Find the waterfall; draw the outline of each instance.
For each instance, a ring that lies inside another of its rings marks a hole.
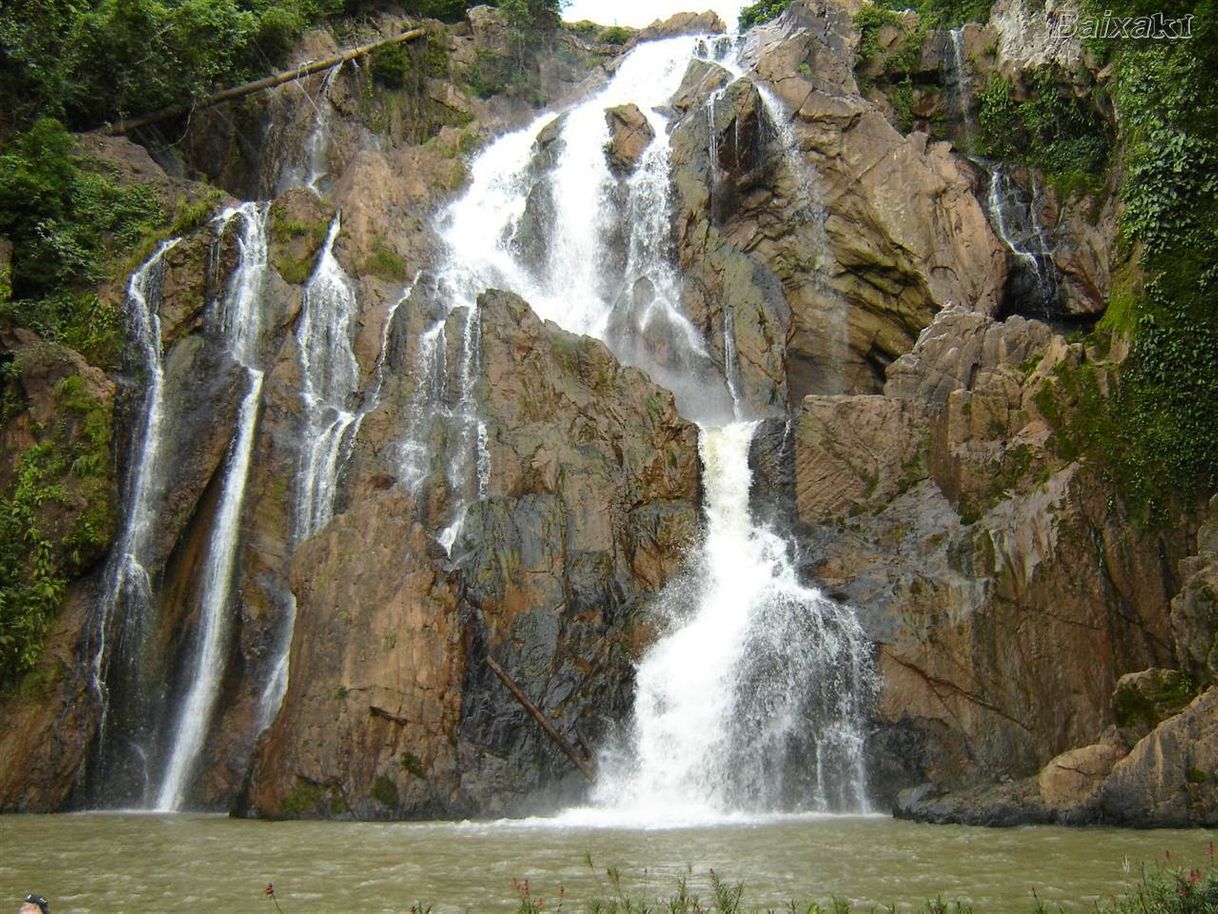
[[[348,432],[357,418],[352,402],[358,390],[358,368],[351,342],[358,308],[353,284],[336,259],[333,248],[341,226],[341,215],[336,213],[314,270],[305,286],[297,333],[302,369],[302,390],[307,428],[297,487],[296,538],[301,541],[316,532],[332,518],[342,460],[351,442]]]
[[[154,537],[157,507],[165,487],[164,445],[163,354],[158,310],[165,256],[179,241],[165,241],[129,279],[124,310],[144,381],[143,418],[133,439],[130,462],[122,486],[121,499],[126,508],[123,526],[108,559],[96,616],[91,679],[92,688],[100,703],[100,718],[96,752],[106,766],[107,739],[111,718],[111,671],[115,660],[120,660],[122,679],[132,679],[132,697],[142,698],[139,653],[152,613],[152,584],[147,567],[147,551]],[[125,748],[135,749],[146,781],[148,768],[136,742]]]
[[[960,26],[950,29],[949,36],[952,47],[951,63],[947,68],[947,77],[951,90],[951,94],[965,123],[967,135],[971,135],[973,127],[973,120],[971,108],[971,87],[963,40],[963,31]]]
[[[757,423],[739,422],[716,428],[701,428],[700,447],[706,493],[704,539],[692,570],[665,590],[653,610],[670,626],[638,664],[634,725],[628,752],[607,756],[594,799],[601,806],[645,820],[697,820],[735,811],[867,811],[863,748],[863,703],[873,686],[868,643],[853,612],[800,582],[783,538],[753,523],[749,509],[750,473],[747,454]]]
[[[1022,287],[1015,286],[1015,296],[1029,301],[1019,303],[1018,312],[1043,317],[1050,316],[1060,296],[1050,242],[1037,214],[1039,192],[1033,176],[1033,193],[1030,198],[1023,193],[1002,164],[994,163],[991,168],[987,205],[990,222],[999,237],[1015,257],[1016,278],[1022,280]]]
[[[322,192],[320,182],[328,176],[327,158],[331,137],[331,124],[332,108],[329,98],[332,87],[343,67],[342,63],[326,72],[321,81],[321,86],[316,99],[306,95],[314,110],[312,126],[303,146],[303,160],[289,161],[283,169],[278,180],[277,190],[281,193],[294,186],[304,186],[320,196]]]
[[[442,420],[456,429],[445,472],[458,503],[441,538],[450,550],[459,539],[460,518],[479,486],[476,405],[469,395],[471,346],[476,329],[476,295],[486,287],[505,288],[523,296],[539,315],[573,332],[596,336],[624,363],[639,366],[674,393],[681,414],[699,423],[707,524],[687,573],[664,590],[652,609],[667,629],[640,662],[633,728],[625,745],[607,750],[594,800],[603,811],[649,821],[722,815],[741,810],[867,811],[862,720],[874,683],[869,644],[852,612],[801,582],[784,538],[752,522],[748,452],[757,427],[740,392],[732,308],[724,303],[725,366],[714,364],[699,331],[681,310],[682,281],[672,248],[671,153],[667,107],[692,58],[713,53],[736,76],[743,75],[729,39],[684,37],[641,44],[626,57],[601,93],[566,112],[555,122],[549,114],[491,144],[471,164],[470,189],[438,217],[447,252],[434,284],[444,316],[424,333],[417,350],[418,403],[438,402],[445,334],[460,326],[463,334],[455,415]],[[607,167],[605,109],[630,102],[639,106],[656,136],[629,177],[617,179]],[[401,449],[414,485],[430,464],[418,459],[429,434],[416,428]],[[798,157],[794,134],[772,94],[761,92],[787,157]]]
[[[186,697],[173,719],[177,721],[169,759],[156,801],[156,809],[164,811],[180,809],[204,743],[224,674],[230,627],[230,608],[240,529],[241,510],[250,466],[264,375],[258,366],[263,292],[267,267],[266,206],[247,202],[240,209],[227,211],[219,219],[218,233],[238,214],[244,227],[239,239],[241,257],[218,318],[231,356],[247,370],[247,389],[239,409],[236,434],[229,453],[205,561],[200,592],[199,635]]]

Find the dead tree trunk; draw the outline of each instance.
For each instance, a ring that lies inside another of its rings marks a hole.
[[[388,39],[349,49],[331,57],[305,63],[295,68],[279,72],[255,81],[229,88],[190,102],[171,106],[142,116],[118,121],[99,129],[104,135],[121,135],[154,123],[187,114],[195,110],[242,98],[261,91],[329,69],[356,58],[366,55],[379,48],[409,41],[425,36],[427,31],[421,28],[415,28]]]
[[[596,774],[591,762],[566,741],[549,720],[524,694],[507,672],[488,655],[485,662],[499,678],[517,700],[529,713],[555,743],[572,761],[590,782],[595,783]]]

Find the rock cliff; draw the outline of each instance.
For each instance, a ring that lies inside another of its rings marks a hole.
[[[266,242],[256,366],[238,360],[223,331],[222,306],[253,254],[232,211],[187,232],[163,257],[155,303],[163,368],[163,474],[149,499],[157,533],[140,557],[152,594],[146,639],[102,690],[94,678],[99,613],[125,517],[118,500],[138,458],[150,380],[137,358],[108,375],[68,349],[0,325],[5,371],[0,489],[13,502],[44,452],[43,497],[30,510],[65,579],[37,667],[0,697],[0,810],[147,803],[201,630],[199,595],[251,366],[262,386],[228,605],[232,625],[219,692],[188,805],[270,817],[409,818],[522,814],[580,799],[581,774],[492,671],[498,663],[576,755],[589,758],[632,713],[634,662],[655,636],[648,603],[680,570],[701,529],[697,428],[679,415],[674,395],[595,340],[561,331],[512,293],[479,288],[476,307],[444,310],[442,208],[469,182],[469,155],[503,129],[532,121],[530,98],[487,84],[486,62],[507,51],[507,28],[494,10],[475,8],[457,27],[431,23],[402,86],[354,66],[199,119],[162,171],[127,141],[108,141],[117,168],[168,193],[183,192],[176,170],[203,175],[232,195],[264,200]],[[995,166],[963,156],[973,98],[952,99],[947,37],[902,24],[879,36],[880,56],[864,59],[853,4],[803,0],[741,41],[708,36],[663,112],[671,141],[672,261],[681,274],[681,305],[743,412],[768,421],[754,443],[753,508],[792,540],[807,578],[856,608],[874,648],[881,686],[868,725],[872,798],[926,820],[1108,822],[1139,825],[1215,824],[1218,506],[1181,505],[1174,525],[1136,523],[1102,463],[1077,447],[1089,411],[1115,391],[1127,346],[1120,338],[1066,336],[1104,310],[1116,275],[1115,197],[1044,189],[1033,169],[1013,170],[1010,193],[1050,240],[1038,266],[1056,277],[1054,307],[1030,300],[1027,267],[991,208]],[[975,73],[1029,74],[1049,60],[1069,63],[1080,85],[1097,79],[1078,49],[1015,34],[1026,7],[1002,0],[989,27],[966,26],[961,39]],[[622,62],[565,30],[534,75],[536,98],[559,104],[598,87]],[[556,118],[537,132],[518,253],[540,264],[552,244],[553,189],[539,178],[563,152]],[[603,112],[615,214],[656,133],[646,111],[626,103]],[[888,61],[899,56],[919,74],[913,121],[902,123]],[[324,344],[352,377],[330,402],[311,377]],[[633,36],[631,43],[722,29],[716,20],[687,16]],[[321,522],[302,522],[305,475],[330,473]],[[349,318],[310,338],[311,310],[351,305]],[[314,32],[297,52],[301,59],[335,48],[332,35]],[[116,286],[107,301],[130,311]]]

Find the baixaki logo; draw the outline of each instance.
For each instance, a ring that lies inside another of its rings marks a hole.
[[[1177,18],[1168,18],[1162,13],[1132,17],[1114,16],[1109,9],[1102,18],[1094,17],[1081,18],[1074,12],[1064,12],[1050,21],[1055,36],[1066,38],[1093,39],[1119,39],[1181,40],[1192,38],[1192,14]]]

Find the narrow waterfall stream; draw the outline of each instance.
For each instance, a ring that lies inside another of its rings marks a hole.
[[[93,630],[92,687],[100,704],[99,727],[95,751],[102,769],[124,768],[134,759],[142,769],[142,778],[147,785],[149,774],[146,753],[141,749],[141,733],[148,725],[142,718],[150,716],[140,675],[139,651],[145,638],[152,613],[152,584],[147,567],[147,550],[154,535],[158,504],[164,490],[164,372],[160,322],[158,312],[165,254],[177,244],[177,239],[163,243],[133,275],[128,283],[125,309],[144,386],[142,408],[143,418],[136,435],[120,496],[125,507],[124,521],[106,567]],[[122,692],[139,707],[127,732],[112,735],[112,692]]]
[[[1029,178],[1034,183],[1031,197],[1019,188],[1007,167],[999,163],[992,163],[987,204],[990,221],[996,233],[1014,256],[1015,275],[1019,281],[1014,290],[1021,312],[1043,317],[1049,316],[1058,300],[1059,292],[1051,244],[1037,214],[1038,196],[1034,175]]]
[[[359,370],[352,346],[358,305],[351,280],[339,264],[332,250],[342,223],[340,214],[334,215],[317,265],[306,283],[297,336],[302,365],[304,401],[308,428],[297,485],[296,538],[305,539],[326,524],[332,515],[341,459],[350,442],[349,430],[358,417],[353,401],[359,388]]]
[[[593,809],[571,814],[637,822],[706,820],[742,811],[867,811],[862,714],[874,685],[869,645],[853,613],[800,582],[786,540],[751,520],[749,450],[757,426],[751,406],[741,400],[730,304],[724,310],[724,364],[718,362],[681,308],[682,281],[672,250],[671,152],[666,107],[694,58],[713,54],[736,79],[742,77],[729,39],[690,36],[642,44],[629,55],[602,92],[555,119],[551,114],[497,140],[471,163],[472,185],[440,218],[449,252],[435,283],[448,315],[462,313],[467,338],[482,288],[506,288],[524,297],[543,318],[604,341],[622,362],[641,367],[675,395],[681,413],[699,424],[705,493],[705,528],[687,574],[664,590],[653,610],[666,629],[639,664],[633,726],[623,744],[606,748]],[[606,162],[607,107],[635,103],[652,126],[655,137],[621,187]],[[480,450],[468,431],[479,427],[464,406],[455,418],[461,430],[447,468],[450,484],[468,500]],[[441,320],[419,347],[418,373],[425,380],[434,374]],[[787,156],[794,141],[772,96],[763,92],[781,151]],[[444,536],[447,549],[459,542],[460,507]],[[405,450],[416,455],[426,434],[408,434]],[[461,346],[467,361],[472,343]]]
[[[168,811],[181,808],[213,714],[224,672],[231,618],[230,608],[240,529],[241,513],[250,466],[264,377],[259,356],[263,290],[267,267],[266,223],[269,206],[249,203],[221,215],[218,233],[234,218],[241,218],[240,260],[217,318],[233,358],[247,371],[247,388],[239,409],[237,430],[230,449],[204,567],[200,595],[200,629],[189,688],[179,710],[173,716],[176,723],[170,754],[156,802],[157,810]]]

